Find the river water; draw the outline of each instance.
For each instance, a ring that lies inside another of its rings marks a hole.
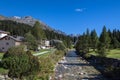
[[[90,62],[88,62],[82,58],[77,56],[75,52],[76,51],[71,51],[59,62],[58,63],[58,64],[55,69],[55,76],[54,80],[105,80],[101,73],[97,70],[91,65],[88,63]]]

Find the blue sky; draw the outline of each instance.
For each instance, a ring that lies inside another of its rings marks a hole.
[[[103,26],[106,25],[106,27],[112,29],[110,30],[117,28],[115,29],[120,29],[120,0],[1,0],[0,3],[0,14],[6,16],[31,16],[35,18],[39,19],[53,28],[58,29],[68,34],[72,34],[70,33],[77,34],[81,34],[86,31],[87,27],[88,28],[91,30],[95,28],[98,34],[101,32]]]

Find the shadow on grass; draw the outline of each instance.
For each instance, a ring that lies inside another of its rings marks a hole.
[[[78,56],[85,58],[84,59],[86,60],[95,68],[100,72],[102,73],[102,74],[106,79],[104,80],[120,80],[120,76],[117,75],[120,73],[119,71],[115,72],[113,71],[116,69],[120,68],[120,60],[118,59],[109,58],[105,57],[101,57],[92,55],[89,57],[85,57],[85,55],[83,54]],[[106,68],[108,70],[106,74]],[[93,79],[87,79],[90,80],[95,80]],[[78,54],[78,53],[79,52],[75,53]]]
[[[84,63],[65,63],[59,62],[58,64],[68,65],[75,66],[92,66],[90,64]]]

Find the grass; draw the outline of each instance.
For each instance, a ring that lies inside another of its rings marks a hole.
[[[112,58],[120,59],[120,49],[112,49],[114,50],[110,50],[109,55],[108,53],[107,57]]]
[[[9,71],[0,67],[0,74],[7,74],[8,72]],[[4,54],[5,53],[0,53],[0,59],[2,59],[2,58]]]
[[[46,51],[50,51],[52,49],[41,49],[40,52]]]
[[[8,70],[1,68],[0,69],[0,74],[7,74],[8,72]]]
[[[0,53],[0,59],[2,59],[2,58],[4,54],[5,53]]]
[[[110,49],[110,53],[109,51],[107,57],[110,58],[120,59],[120,49],[112,49],[111,51]],[[96,56],[98,56],[98,54],[94,51],[90,50],[89,54]]]
[[[38,56],[39,58],[42,57],[48,57],[51,52],[49,52]]]
[[[46,51],[51,51],[53,49],[40,49],[42,50],[35,52],[36,51],[32,51],[32,54],[40,53]]]
[[[50,52],[37,56],[40,57],[49,57],[47,56],[51,55],[51,53],[53,53],[57,50],[55,49],[50,49],[48,50],[47,48],[47,52],[48,51]],[[42,52],[44,52],[43,50]]]
[[[56,49],[44,49],[40,51],[39,51],[35,53],[35,51],[33,55],[40,56],[46,56],[51,53],[54,53]]]
[[[94,51],[91,51],[88,53],[95,56],[99,55]]]

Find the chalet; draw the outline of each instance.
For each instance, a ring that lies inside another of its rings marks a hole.
[[[44,44],[46,47],[50,47],[50,41],[49,40],[45,40]]]
[[[16,37],[10,36],[8,32],[2,31],[0,31],[0,52],[6,52],[10,47],[14,46],[18,46],[22,44],[23,43],[22,40],[23,42],[23,37]]]
[[[11,33],[0,30],[0,38],[1,38],[10,34]]]
[[[53,46],[55,46],[56,43],[63,43],[63,41],[55,39],[54,39],[50,41],[50,45]]]
[[[48,40],[43,39],[43,41],[42,39],[39,46],[38,44],[38,49],[49,49],[50,47],[50,41]]]

